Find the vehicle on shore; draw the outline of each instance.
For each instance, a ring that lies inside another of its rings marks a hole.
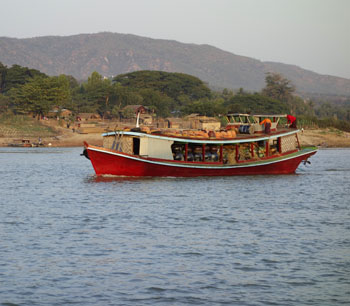
[[[233,114],[228,116],[229,122],[225,130],[215,131],[168,129],[151,129],[147,127],[120,130],[103,134],[103,148],[85,143],[84,155],[89,158],[97,176],[106,175],[143,177],[144,176],[175,177],[218,176],[278,174],[289,174],[294,173],[301,162],[307,162],[308,158],[317,152],[317,147],[302,148],[299,143],[298,134],[299,130],[280,126],[278,120],[286,115],[260,115],[252,116],[245,114]],[[267,124],[261,124],[264,118],[271,118]],[[240,121],[233,120],[236,115],[244,119]],[[254,119],[250,121],[249,117]]]

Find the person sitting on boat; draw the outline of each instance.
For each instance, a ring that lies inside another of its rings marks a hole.
[[[291,115],[287,115],[287,124],[289,124],[290,122],[289,128],[297,128],[296,124],[297,122],[296,117],[295,117]]]
[[[265,118],[264,120],[260,122],[260,125],[263,125],[264,123],[265,127],[265,134],[270,134],[271,128],[271,120],[269,118]]]

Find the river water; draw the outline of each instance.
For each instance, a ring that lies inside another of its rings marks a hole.
[[[97,179],[89,161],[79,155],[83,148],[0,148],[0,305],[267,305],[350,305],[350,149],[337,149],[321,150],[310,159],[312,165],[300,165],[296,175],[208,178],[157,178],[137,179],[115,178]]]

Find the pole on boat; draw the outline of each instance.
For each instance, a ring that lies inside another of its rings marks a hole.
[[[140,113],[139,111],[137,115],[136,128],[139,128],[139,121]]]
[[[278,137],[277,142],[278,140],[278,152],[281,153],[282,153],[282,148],[281,137]]]
[[[269,157],[269,140],[266,140],[265,153],[267,158],[268,155]]]
[[[301,146],[299,140],[298,133],[296,133],[296,138],[299,150],[300,148],[301,150]]]
[[[220,148],[219,153],[220,154],[219,157],[219,161],[222,162],[223,162],[223,144],[220,144]]]

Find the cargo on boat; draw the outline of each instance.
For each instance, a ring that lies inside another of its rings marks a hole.
[[[310,156],[316,153],[317,147],[301,148],[298,137],[298,129],[290,128],[279,125],[279,120],[286,115],[266,115],[232,114],[228,116],[229,123],[225,130],[215,131],[168,129],[151,129],[147,127],[120,130],[103,134],[103,147],[94,146],[84,143],[84,154],[91,162],[97,176],[105,175],[128,176],[155,176],[184,177],[207,176],[257,175],[274,174],[293,174],[301,162],[306,162]]]

